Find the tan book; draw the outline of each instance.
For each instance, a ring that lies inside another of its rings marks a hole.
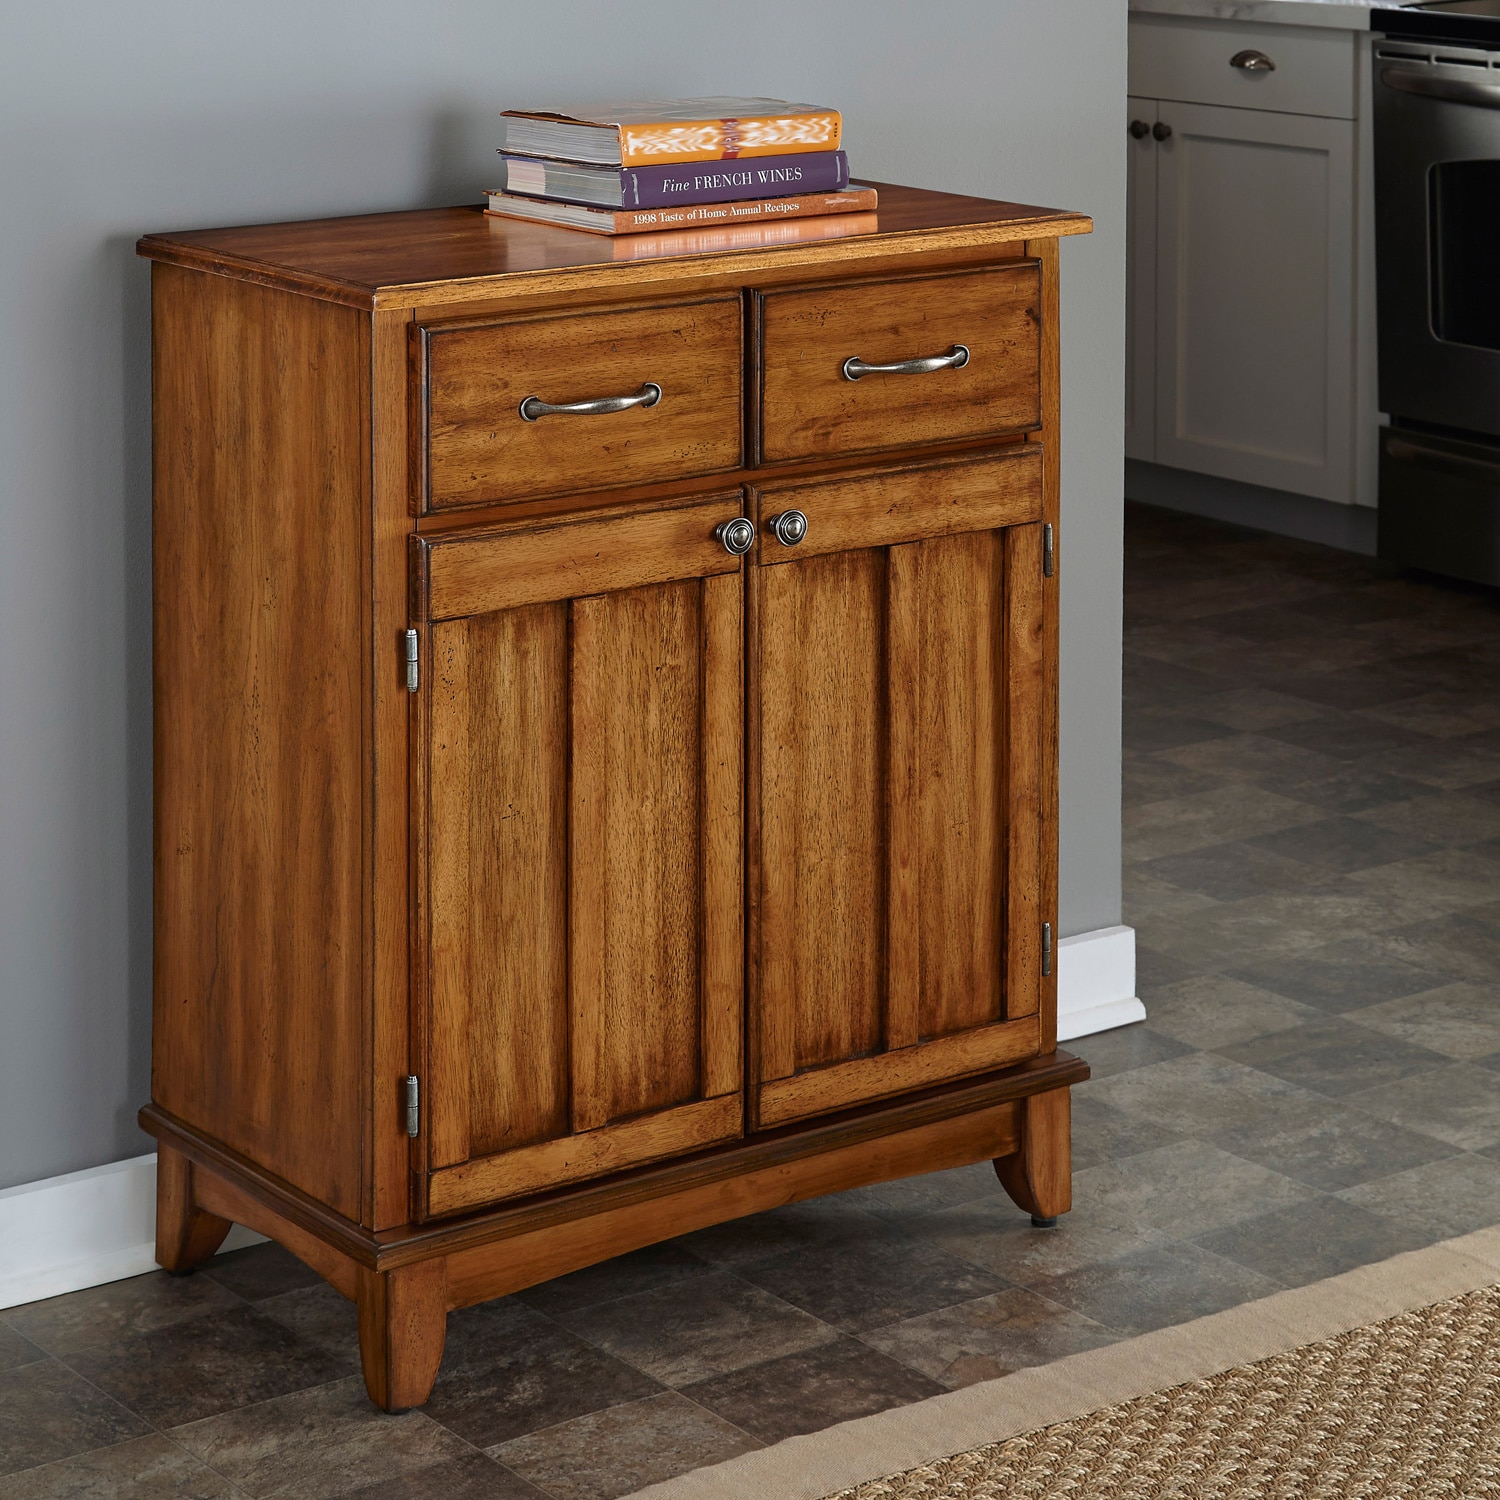
[[[852,188],[848,191],[654,209],[614,210],[490,191],[486,213],[500,217],[518,218],[607,235],[631,234],[705,228],[787,219],[875,211],[879,198],[875,188]]]

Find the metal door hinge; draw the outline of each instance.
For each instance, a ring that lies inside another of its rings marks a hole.
[[[420,635],[418,629],[410,628],[404,632],[404,658],[406,678],[406,687],[408,692],[415,693],[419,690],[419,655]]]
[[[1044,577],[1050,578],[1054,576],[1055,570],[1054,530],[1052,523],[1045,523],[1043,533],[1043,571]]]
[[[405,1079],[405,1130],[408,1137],[415,1137],[419,1134],[420,1112],[419,1078],[412,1074]]]
[[[1042,943],[1041,972],[1044,977],[1050,976],[1052,971],[1053,951],[1052,924],[1043,922],[1042,929]]]

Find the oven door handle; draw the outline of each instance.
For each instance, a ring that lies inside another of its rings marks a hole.
[[[1397,461],[1423,463],[1434,469],[1461,477],[1500,485],[1500,463],[1442,450],[1394,436],[1386,438],[1386,452]]]
[[[1500,83],[1482,83],[1468,79],[1452,78],[1410,68],[1388,67],[1381,70],[1381,81],[1388,87],[1404,92],[1446,101],[1500,110]]]

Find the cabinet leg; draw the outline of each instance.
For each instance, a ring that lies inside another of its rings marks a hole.
[[[1037,1227],[1053,1227],[1058,1216],[1071,1208],[1070,1090],[1064,1087],[1028,1097],[1019,1106],[1019,1148],[1014,1154],[994,1160],[995,1171],[1006,1192],[1019,1207],[1029,1213]]]
[[[360,1352],[367,1391],[373,1402],[390,1413],[421,1406],[428,1400],[439,1369],[446,1336],[446,1264],[441,1258],[380,1273],[360,1268],[357,1295]]]
[[[232,1227],[231,1223],[196,1206],[193,1200],[193,1163],[180,1153],[163,1144],[158,1146],[156,1202],[156,1259],[169,1273],[181,1275],[191,1272],[214,1255]]]

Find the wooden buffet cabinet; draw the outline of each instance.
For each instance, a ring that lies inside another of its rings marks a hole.
[[[441,1359],[446,1313],[688,1230],[809,1196],[990,1158],[1020,1208],[1048,1221],[1069,1206],[1068,1088],[1088,1070],[1055,1046],[1057,238],[1090,228],[1080,215],[886,186],[877,215],[612,240],[454,209],[147,237],[139,250],[154,261],[155,973],[153,1097],[140,1119],[159,1142],[157,1256],[173,1272],[202,1263],[236,1220],[271,1236],[357,1302],[366,1384],[388,1410],[425,1402]]]

